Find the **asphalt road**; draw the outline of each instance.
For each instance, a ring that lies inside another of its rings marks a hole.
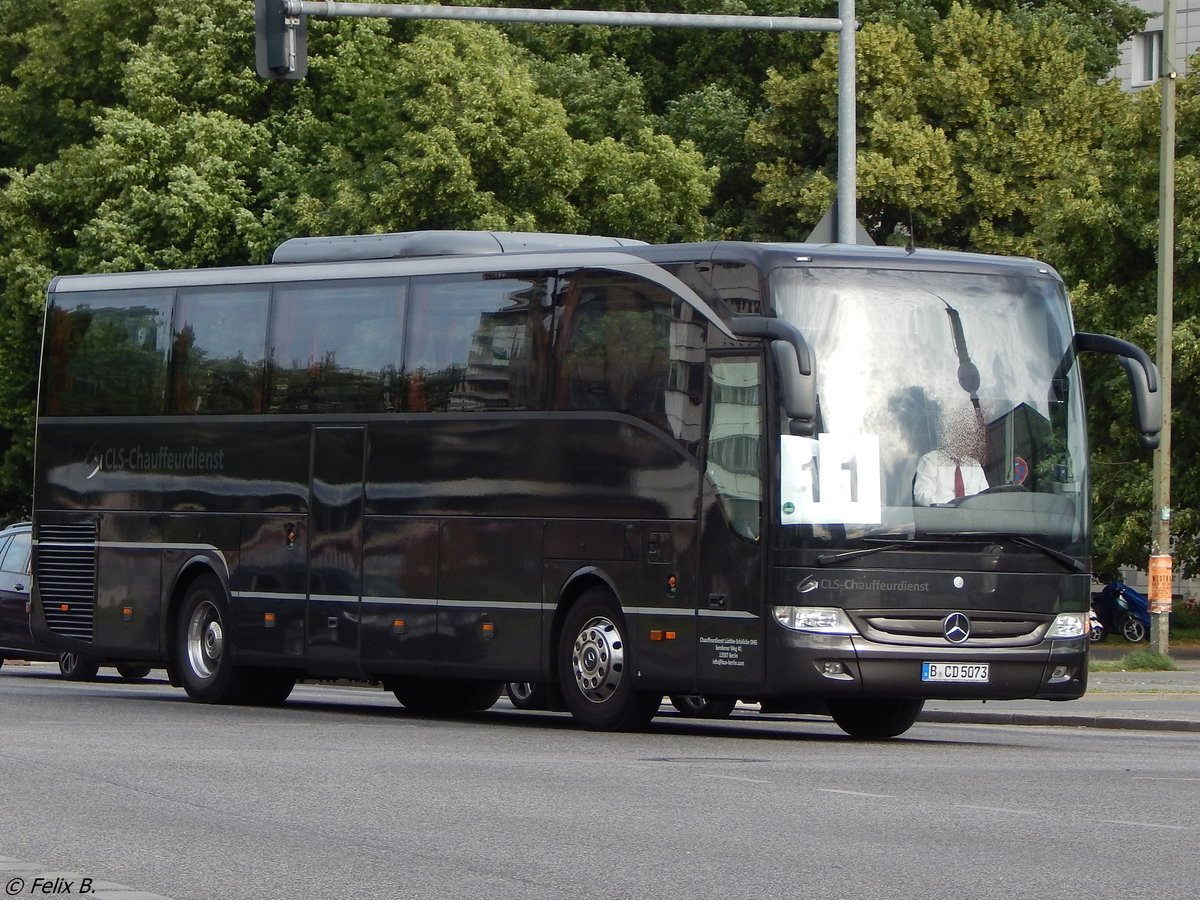
[[[48,669],[2,669],[0,674],[0,875],[10,896],[78,896],[85,878],[100,898],[546,898],[1001,898],[1005,897],[1190,898],[1196,896],[1196,847],[1200,834],[1200,741],[1189,733],[919,723],[902,739],[879,743],[851,741],[825,719],[742,715],[714,724],[663,715],[642,735],[580,732],[563,714],[517,712],[504,704],[474,718],[438,719],[408,715],[382,690],[302,685],[282,709],[196,706],[165,684],[64,683]]]

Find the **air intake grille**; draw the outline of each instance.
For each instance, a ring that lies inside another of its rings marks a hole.
[[[867,638],[884,643],[947,647],[943,624],[947,611],[914,611],[904,612],[890,611],[867,612],[854,617]],[[962,610],[970,619],[970,637],[963,646],[972,647],[1005,647],[1030,646],[1041,640],[1053,617],[1042,616],[1038,617],[968,610]]]
[[[95,523],[40,525],[37,531],[37,574],[40,598],[48,627],[57,634],[82,641],[92,641],[96,590],[97,530]]]

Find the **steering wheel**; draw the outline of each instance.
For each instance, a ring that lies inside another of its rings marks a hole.
[[[1023,484],[1013,483],[1009,483],[989,487],[982,491],[977,493],[975,496],[1000,493],[1025,492],[1029,491]]]

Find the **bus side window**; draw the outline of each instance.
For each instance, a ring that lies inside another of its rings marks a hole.
[[[534,340],[534,324],[540,313],[547,288],[544,274],[494,276],[472,275],[437,276],[414,280],[404,355],[404,386],[400,394],[404,412],[505,410],[538,410],[544,406],[535,361],[541,345]]]
[[[158,415],[163,413],[173,289],[152,290],[98,291],[53,298],[52,312],[47,321],[52,331],[47,345],[50,349],[43,414],[68,416],[107,415],[121,416]]]
[[[557,365],[554,392],[554,409],[586,411],[601,410],[626,413],[651,423],[684,443],[698,443],[702,406],[693,370],[703,367],[704,325],[687,304],[664,288],[623,273],[580,272],[560,295],[556,317],[558,332],[556,336]]]
[[[176,415],[261,413],[263,408],[263,385],[270,292],[267,285],[234,287],[182,288],[177,299],[171,366],[172,377],[168,411]]]
[[[396,279],[289,283],[276,285],[270,328],[270,412],[355,413],[389,412],[395,409],[406,282]]]

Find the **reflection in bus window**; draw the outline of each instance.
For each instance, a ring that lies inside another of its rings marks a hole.
[[[182,289],[179,293],[175,318],[172,360],[172,385],[169,411],[178,414],[232,414],[261,412],[268,312],[270,292],[266,285],[226,288]]]
[[[270,410],[274,412],[388,412],[395,408],[400,355],[403,308],[403,282],[391,280],[357,282],[321,282],[277,285],[271,325],[270,388]]]
[[[401,408],[406,411],[465,411],[542,408],[536,369],[532,322],[540,313],[548,285],[542,276],[509,276],[497,278],[473,275],[414,279],[406,340]]]
[[[563,287],[555,313],[557,368],[553,409],[621,412],[641,418],[686,443],[698,442],[701,425],[701,379],[706,328],[689,307],[666,289],[622,273],[588,273]]]
[[[162,413],[166,380],[170,321],[173,290],[139,291],[84,292],[70,298],[69,305],[56,303],[48,317],[50,359],[43,413],[51,415],[157,415]]]
[[[711,385],[707,475],[713,486],[730,527],[739,537],[757,541],[760,536],[762,493],[762,407],[760,362],[756,359],[734,358],[713,358],[711,365]]]

